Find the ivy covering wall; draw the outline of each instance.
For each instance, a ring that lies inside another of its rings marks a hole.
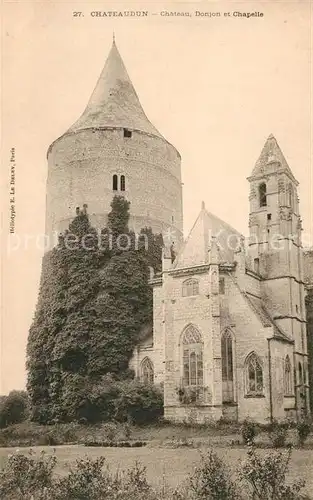
[[[152,324],[152,290],[148,282],[151,266],[156,272],[161,269],[162,236],[153,234],[150,228],[143,228],[140,239],[128,228],[130,204],[122,197],[115,196],[112,202],[107,227],[103,229],[100,237],[90,223],[86,210],[79,211],[66,232],[59,239],[58,245],[44,256],[38,302],[33,322],[30,329],[27,348],[28,390],[31,402],[33,420],[43,423],[76,419],[98,420],[102,418],[97,404],[105,392],[112,394],[121,385],[111,382],[132,379],[132,374],[127,366],[140,336],[141,329],[148,324]]]

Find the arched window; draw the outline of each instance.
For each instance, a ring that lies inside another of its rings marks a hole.
[[[149,384],[153,384],[154,380],[154,370],[152,361],[147,357],[142,361],[141,366],[141,380],[145,383]]]
[[[266,185],[265,183],[261,183],[259,186],[259,201],[260,207],[266,206],[267,204],[266,190],[267,191]]]
[[[203,351],[202,338],[200,333],[195,326],[189,325],[185,330],[182,337],[183,359],[183,385],[186,386],[203,387]]]
[[[118,189],[118,177],[115,173],[113,176],[113,191],[117,191]]]
[[[262,366],[260,360],[257,355],[253,351],[247,358],[245,364],[246,388],[246,395],[256,396],[263,395],[263,373]]]
[[[199,293],[199,284],[198,280],[194,279],[189,279],[183,282],[182,293],[183,297],[190,296],[198,295]]]
[[[222,402],[234,402],[233,372],[233,344],[231,331],[227,330],[222,334],[221,345],[222,367]]]
[[[125,176],[123,175],[121,175],[120,182],[120,187],[121,191],[125,191]]]
[[[290,359],[288,355],[287,355],[285,359],[284,372],[284,391],[285,395],[291,395],[293,391],[292,384],[292,369]]]

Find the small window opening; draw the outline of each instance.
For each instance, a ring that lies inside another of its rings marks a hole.
[[[225,280],[224,278],[220,278],[219,281],[219,293],[223,295],[225,294]]]
[[[127,138],[131,138],[132,136],[132,131],[129,130],[124,128],[123,130],[124,132],[124,137]]]
[[[298,305],[296,305],[296,311],[298,314],[299,310]]]
[[[255,258],[254,261],[254,270],[258,275],[259,273],[259,258]]]
[[[172,214],[172,223],[174,223],[174,216]]]
[[[268,206],[267,205],[266,189],[266,185],[265,183],[261,183],[259,186],[259,199],[260,207]]]
[[[267,220],[269,220],[270,222],[271,218],[271,214],[267,214]]]
[[[115,173],[113,176],[113,191],[117,191],[118,189],[118,177]]]
[[[292,184],[290,183],[288,186],[288,207],[289,205],[292,209],[294,205],[294,193]]]
[[[121,175],[120,182],[120,187],[121,191],[125,191],[125,176],[123,175]]]

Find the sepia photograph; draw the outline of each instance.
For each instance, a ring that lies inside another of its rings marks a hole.
[[[2,0],[1,67],[1,256],[0,431],[0,499],[9,500],[313,500],[313,1],[279,0],[275,2],[199,1],[114,2]]]

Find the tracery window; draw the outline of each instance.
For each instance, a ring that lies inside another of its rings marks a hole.
[[[285,395],[291,395],[293,391],[292,376],[292,369],[290,359],[288,355],[287,355],[285,359],[284,372],[284,391]]]
[[[225,330],[222,336],[221,343],[222,371],[222,398],[223,402],[234,402],[234,395],[233,372],[233,341],[231,332],[229,330]]]
[[[247,358],[245,364],[246,388],[246,395],[256,396],[263,395],[263,371],[260,359],[253,351]]]
[[[259,186],[259,201],[260,207],[268,206],[267,205],[267,198],[266,193],[267,189],[266,187],[266,183],[261,183]]]
[[[153,384],[154,382],[154,370],[152,361],[147,357],[142,361],[141,366],[141,380],[145,383],[149,384]]]
[[[189,325],[185,330],[182,337],[183,359],[183,385],[186,386],[203,387],[203,347],[201,334],[195,326]]]
[[[199,284],[198,280],[191,278],[193,279],[189,279],[183,282],[182,291],[182,293],[183,297],[190,296],[198,295],[199,293]]]

